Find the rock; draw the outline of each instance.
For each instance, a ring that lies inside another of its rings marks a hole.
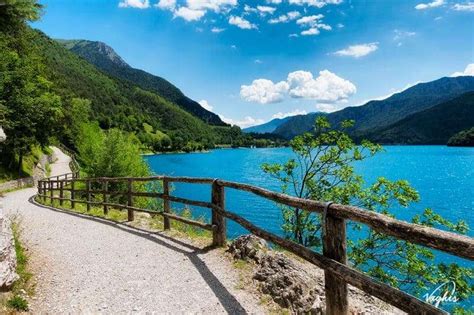
[[[320,286],[316,280],[312,278],[310,274],[298,266],[290,259],[282,253],[266,254],[263,258],[254,276],[255,279],[261,282],[261,286],[262,292],[271,296],[276,303],[283,307],[288,308],[296,313],[307,313],[312,311],[315,304],[316,300],[321,293],[318,289]],[[318,314],[320,307],[316,307],[315,314]]]
[[[264,256],[268,249],[266,241],[254,235],[244,235],[234,240],[229,247],[228,252],[231,253],[234,259],[250,260],[254,260],[255,262],[259,263]]]
[[[14,245],[14,240],[9,226],[8,220],[0,219],[0,224],[4,224],[0,230],[0,291],[5,291],[11,288],[14,282],[18,279],[18,275],[16,273],[16,255]],[[2,209],[0,209],[0,217],[4,216],[3,215]]]

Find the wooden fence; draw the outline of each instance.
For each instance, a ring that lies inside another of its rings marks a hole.
[[[348,314],[348,283],[410,314],[445,314],[447,313],[415,297],[374,279],[347,265],[346,246],[346,221],[349,220],[364,224],[376,231],[396,238],[445,252],[460,257],[474,260],[474,239],[469,237],[428,227],[397,220],[381,214],[352,206],[302,199],[245,184],[209,178],[175,177],[162,176],[133,178],[91,178],[79,179],[76,173],[41,180],[38,185],[38,197],[45,201],[59,200],[61,205],[67,200],[73,209],[76,203],[86,203],[88,211],[92,205],[103,207],[105,215],[110,207],[126,210],[130,221],[134,219],[134,212],[142,212],[163,215],[165,230],[170,229],[170,220],[176,220],[213,232],[213,246],[224,246],[226,242],[226,219],[233,220],[252,233],[289,251],[325,270],[326,310],[329,315]],[[225,188],[249,192],[277,203],[315,213],[322,214],[323,220],[323,254],[317,253],[303,246],[262,229],[240,216],[227,210],[225,206]],[[211,185],[211,202],[191,200],[170,195],[170,183],[184,183]],[[211,223],[204,223],[179,216],[170,212],[170,202],[176,202],[188,205],[209,208],[212,212]],[[141,208],[134,206],[134,197],[157,198],[163,199],[163,210],[159,211]],[[155,182],[160,181],[163,186],[162,192],[150,191],[134,191],[134,184]],[[108,200],[110,196],[122,196],[123,203],[112,203]],[[121,183],[124,188],[119,191],[108,189],[114,184]],[[86,189],[77,189],[79,182]],[[70,191],[69,197],[65,197],[64,191]],[[79,194],[86,198],[76,198]]]

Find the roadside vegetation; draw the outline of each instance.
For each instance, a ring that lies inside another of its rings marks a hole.
[[[102,206],[91,206],[89,211],[85,203],[76,203],[73,210],[70,202],[66,201],[61,205],[58,199],[52,202],[47,198],[45,202],[41,197],[36,197],[36,201],[44,205],[77,213],[110,220],[115,222],[126,223],[134,227],[148,229],[152,231],[163,231],[164,228],[163,217],[157,213],[156,215],[152,214],[136,212],[134,221],[127,223],[127,210],[124,210],[111,207],[108,208],[108,213],[104,215],[104,210]],[[200,245],[208,245],[212,238],[212,232],[174,220],[170,220],[171,228],[167,234],[176,237],[189,239]],[[207,221],[204,216],[196,217],[188,206],[181,209],[172,209],[171,213],[177,214],[186,219],[192,219],[203,223]],[[151,201],[135,200],[144,207],[157,212],[162,211],[161,202],[157,201]],[[65,198],[70,196],[66,191]],[[55,196],[59,195],[55,192]]]
[[[29,306],[27,298],[34,294],[34,286],[31,281],[32,275],[29,268],[29,257],[26,249],[22,241],[21,219],[17,216],[10,218],[12,223],[11,226],[14,240],[14,244],[17,261],[16,273],[18,274],[19,278],[14,284],[11,290],[7,295],[7,299],[4,303],[8,313],[21,312],[28,311]]]
[[[282,191],[301,198],[317,200],[325,200],[343,204],[349,204],[394,217],[393,208],[402,209],[419,200],[419,194],[404,180],[393,181],[380,177],[373,183],[367,184],[361,175],[356,173],[353,164],[371,157],[384,150],[381,146],[364,140],[360,145],[356,145],[347,132],[353,125],[353,121],[343,121],[340,126],[333,127],[323,115],[316,119],[314,132],[298,136],[291,141],[290,145],[295,157],[282,164],[263,164],[262,169],[280,182]],[[356,268],[363,270],[371,276],[393,286],[417,295],[444,282],[453,281],[456,285],[456,295],[462,300],[469,298],[474,292],[474,285],[472,281],[474,270],[455,263],[448,263],[438,258],[435,252],[429,249],[376,232],[359,224],[350,223],[348,226],[361,236],[357,239],[348,242],[348,256],[351,264]],[[322,226],[321,215],[290,207],[282,207],[283,221],[282,228],[287,238],[318,251],[322,249],[321,238]],[[469,230],[467,224],[463,221],[453,223],[445,219],[431,209],[427,209],[422,213],[413,217],[411,222],[464,234]]]
[[[0,163],[0,183],[20,178],[29,177],[33,175],[33,170],[35,166],[39,161],[43,154],[48,155],[52,153],[48,147],[42,148],[38,146],[32,146],[29,152],[22,158],[22,163],[21,168],[19,171],[16,166],[14,167],[10,167],[6,164]]]

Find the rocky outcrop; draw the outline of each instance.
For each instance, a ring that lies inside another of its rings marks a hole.
[[[268,249],[266,241],[252,234],[242,236],[236,239],[231,243],[227,252],[231,253],[234,259],[253,260],[258,263],[261,261]]]
[[[253,235],[245,235],[234,240],[229,247],[228,251],[234,258],[254,262],[255,264],[253,279],[257,281],[262,293],[270,295],[275,303],[284,308],[289,309],[292,313],[301,314],[325,314],[324,271],[311,264],[301,262],[284,253],[274,251],[269,248],[264,240]],[[363,292],[349,285],[350,314],[402,314],[404,313]]]
[[[16,273],[16,256],[13,237],[8,221],[4,216],[0,196],[0,291],[6,291],[11,288],[14,282],[18,279],[18,275]]]

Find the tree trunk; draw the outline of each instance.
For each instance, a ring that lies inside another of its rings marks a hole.
[[[18,175],[21,176],[22,174],[22,166],[23,158],[23,154],[21,151],[19,154],[18,170]]]

